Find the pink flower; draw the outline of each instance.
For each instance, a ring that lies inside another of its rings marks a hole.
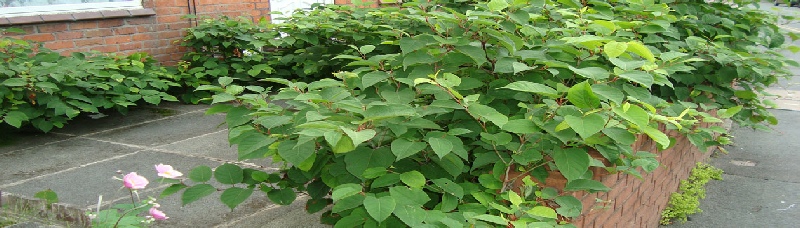
[[[183,175],[181,172],[174,170],[174,168],[170,165],[169,165],[160,164],[155,166],[157,173],[158,171],[158,176],[173,179],[179,177]]]
[[[150,216],[156,220],[165,220],[169,218],[169,217],[166,216],[165,213],[157,209],[157,206],[154,205],[154,206],[150,208],[149,212]]]
[[[139,175],[135,172],[131,172],[123,177],[123,182],[125,187],[131,189],[135,190],[138,189],[144,189],[149,182],[147,179],[142,176]]]

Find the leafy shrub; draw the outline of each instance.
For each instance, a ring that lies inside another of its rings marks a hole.
[[[332,203],[333,207],[323,217],[323,221],[344,227],[363,226],[515,226],[556,226],[580,215],[583,207],[575,197],[538,184],[555,172],[568,179],[564,191],[605,191],[609,188],[593,179],[594,171],[620,172],[638,176],[658,168],[657,154],[630,149],[636,139],[646,137],[663,150],[674,145],[674,140],[664,132],[670,130],[686,135],[699,147],[715,146],[729,141],[724,137],[714,138],[715,133],[725,133],[721,127],[702,127],[700,123],[717,123],[723,117],[754,124],[773,120],[757,95],[780,76],[787,76],[786,65],[798,65],[781,57],[774,49],[783,43],[773,18],[759,11],[701,2],[653,1],[491,1],[449,6],[447,1],[411,1],[398,8],[344,10],[345,14],[363,14],[388,23],[377,26],[378,30],[363,36],[383,38],[368,44],[355,44],[334,59],[348,59],[333,77],[310,82],[292,81],[285,78],[267,78],[259,80],[283,85],[276,93],[244,78],[227,75],[216,78],[216,85],[202,85],[197,90],[214,92],[212,113],[226,112],[230,143],[238,145],[239,159],[270,158],[285,165],[279,173],[269,174],[228,164],[216,168],[232,190],[261,188],[274,203],[287,204],[295,200],[297,191],[308,193],[307,211],[316,213]],[[187,188],[183,195],[184,204],[200,197],[196,185]],[[235,206],[250,194],[221,197],[226,204]],[[317,26],[348,31],[350,27],[335,27],[322,22]],[[210,173],[210,167],[199,167],[197,173]],[[170,195],[188,186],[176,185]]]
[[[232,77],[252,85],[258,79],[273,77],[304,81],[310,81],[329,77],[334,72],[357,69],[358,63],[350,64],[350,59],[334,58],[342,54],[372,57],[387,53],[397,53],[397,46],[388,44],[380,45],[381,41],[402,36],[405,31],[400,30],[412,27],[411,23],[393,18],[377,17],[370,14],[368,10],[360,10],[347,6],[318,6],[312,11],[296,11],[284,24],[273,24],[263,19],[256,23],[246,18],[231,19],[226,17],[202,19],[198,26],[189,29],[181,45],[191,49],[184,57],[187,62],[182,68],[184,74],[189,75],[185,83],[191,87],[210,84],[220,77]],[[194,94],[188,94],[184,99],[195,103],[209,94],[201,91]],[[375,48],[364,54],[353,48],[375,43]]]
[[[67,57],[41,46],[41,44],[3,36],[0,40],[0,92],[0,122],[19,128],[29,123],[34,127],[46,132],[55,127],[62,128],[66,122],[82,113],[98,113],[104,109],[114,109],[125,114],[128,107],[142,101],[153,104],[159,104],[162,100],[177,101],[175,97],[166,93],[169,88],[177,86],[174,76],[161,67],[147,53],[137,53],[127,56],[119,56],[112,54],[88,53],[75,53]]]

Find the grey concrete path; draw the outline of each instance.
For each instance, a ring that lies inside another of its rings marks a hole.
[[[51,189],[58,194],[61,202],[80,209],[94,208],[101,194],[104,208],[113,203],[130,201],[127,191],[121,188],[121,181],[113,179],[119,170],[125,173],[136,172],[152,181],[148,188],[141,192],[141,197],[156,196],[167,186],[153,182],[157,177],[153,166],[160,163],[172,165],[176,169],[185,173],[195,166],[204,165],[215,167],[226,162],[270,172],[278,170],[267,161],[237,161],[237,150],[227,144],[227,132],[222,115],[204,115],[208,105],[185,105],[170,103],[156,106],[134,108],[128,115],[113,114],[97,119],[82,117],[63,128],[47,134],[38,133],[12,132],[0,133],[0,192],[30,197],[40,190]],[[180,206],[179,193],[160,200],[161,208],[171,218],[157,223],[154,227],[319,227],[319,214],[309,216],[304,210],[305,198],[299,197],[292,206],[279,206],[271,204],[262,192],[256,191],[250,199],[232,211],[219,201],[219,192],[184,207]],[[26,223],[23,227],[31,227]]]

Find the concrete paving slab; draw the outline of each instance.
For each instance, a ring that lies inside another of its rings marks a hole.
[[[50,134],[32,130],[30,131],[23,131],[15,129],[4,129],[0,129],[0,155],[17,151],[41,146],[61,141],[72,138],[71,136],[56,134]]]
[[[800,165],[800,159],[797,148],[800,148],[800,112],[783,110],[774,110],[770,111],[778,118],[780,124],[773,126],[774,131],[769,132],[757,131],[746,128],[738,127],[731,128],[731,133],[734,137],[734,144],[727,147],[729,154],[712,160],[711,164],[724,170],[726,174],[755,178],[800,183],[800,175],[797,175],[797,169]],[[748,162],[753,166],[741,165]]]
[[[83,135],[96,132],[138,124],[148,121],[152,121],[165,118],[176,115],[181,114],[177,111],[169,109],[159,109],[143,107],[135,107],[130,109],[128,113],[124,114],[114,111],[108,111],[102,114],[86,114],[80,115],[72,120],[61,129],[54,129],[53,132],[58,133],[72,135]]]
[[[2,172],[0,172],[0,190],[6,190],[12,183],[42,175],[58,172],[67,169],[78,167],[82,165],[117,156],[132,153],[138,149],[92,140],[77,138],[67,140],[29,149],[21,150],[0,155],[0,167],[2,167]]]
[[[78,169],[71,170],[54,175],[46,176],[4,188],[4,191],[27,196],[31,196],[40,190],[50,189],[63,196],[60,202],[86,208],[96,204],[98,195],[103,195],[106,201],[128,197],[128,192],[122,189],[122,181],[113,179],[120,176],[116,171],[122,171],[122,173],[136,172],[150,180],[155,180],[157,176],[154,166],[160,163],[172,165],[176,169],[188,174],[191,168],[201,165],[216,167],[220,162],[199,158],[194,158],[153,151],[142,150],[98,162],[85,165]],[[154,181],[152,187],[158,186]]]
[[[224,116],[216,115],[205,115],[202,111],[198,111],[181,115],[177,115],[151,122],[113,130],[87,136],[91,138],[96,139],[149,147],[163,145],[173,142],[189,138],[219,131],[226,128],[223,124],[224,120]]]
[[[152,181],[148,188],[139,192],[140,197],[144,199],[148,196],[157,197],[166,185],[161,185],[154,181],[157,177],[154,165],[161,163],[172,165],[176,169],[188,175],[189,169],[202,165],[215,167],[223,163],[218,161],[148,150],[142,150],[72,170],[49,176],[45,176],[4,188],[5,191],[30,197],[39,191],[52,188],[59,196],[61,203],[74,205],[78,208],[90,209],[95,207],[99,195],[103,195],[104,202],[102,207],[106,208],[113,202],[127,203],[130,199],[128,191],[122,188],[122,182],[113,178],[122,176],[116,173],[119,169],[124,174],[134,171]],[[180,195],[173,195],[157,201],[162,205],[162,210],[170,216],[169,220],[161,223],[160,227],[196,227],[200,224],[208,227],[234,220],[241,217],[250,215],[268,207],[274,207],[267,200],[263,193],[257,192],[241,205],[232,211],[219,201],[220,192],[216,192],[210,196],[181,208]]]
[[[172,143],[156,147],[154,148],[172,151],[189,156],[197,156],[215,158],[230,161],[238,161],[238,152],[236,146],[230,146],[228,142],[228,131],[226,129],[220,131],[207,134],[177,142]],[[273,168],[277,166],[271,162],[271,159],[267,158],[263,159],[249,160],[241,161],[263,168]]]
[[[677,223],[666,227],[673,228],[708,228],[717,227],[721,228],[734,227],[797,227],[800,220],[800,183],[792,183],[783,181],[767,180],[760,178],[753,178],[723,174],[723,181],[712,181],[707,186],[706,198],[700,201],[703,212],[689,216],[691,220],[683,224]]]
[[[149,104],[141,106],[143,107],[148,108],[165,109],[168,109],[177,111],[181,113],[190,112],[201,110],[205,110],[209,108],[210,106],[211,105],[201,104],[187,104],[179,102],[163,102],[157,105],[153,105]]]

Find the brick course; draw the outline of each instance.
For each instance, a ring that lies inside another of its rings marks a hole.
[[[629,175],[614,174],[602,177],[598,179],[612,189],[608,192],[591,194],[583,193],[573,194],[584,203],[583,214],[572,222],[579,227],[658,227],[660,221],[661,213],[666,207],[671,193],[677,191],[681,180],[687,179],[690,174],[691,169],[695,167],[696,163],[707,159],[713,154],[709,151],[701,151],[690,143],[688,138],[669,130],[668,135],[676,139],[676,145],[669,149],[658,152],[655,142],[645,137],[639,137],[633,147],[634,151],[648,151],[658,155],[657,159],[662,165],[651,173],[643,173],[643,179],[639,179]],[[598,202],[597,198],[603,201],[610,202]]]

